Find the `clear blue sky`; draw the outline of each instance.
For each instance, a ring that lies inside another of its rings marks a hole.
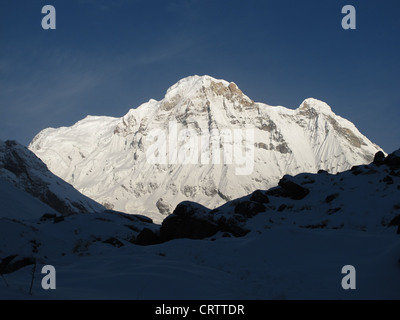
[[[162,99],[167,88],[183,77],[204,74],[234,82],[253,100],[296,109],[305,98],[314,97],[327,102],[335,113],[352,121],[364,135],[388,152],[400,147],[400,0],[303,0],[256,1],[218,0],[135,1],[124,0],[0,0],[0,140],[13,139],[27,145],[38,132],[47,127],[69,126],[88,115],[122,116],[129,110],[152,98]],[[357,11],[357,30],[346,30],[341,29],[342,7],[348,4],[354,5]],[[48,3],[56,7],[57,29],[44,31],[41,27],[42,14],[40,9]]]

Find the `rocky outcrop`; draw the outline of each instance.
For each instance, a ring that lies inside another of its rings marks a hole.
[[[381,151],[377,152],[374,157],[373,164],[377,165],[378,166],[384,165],[389,166],[391,170],[395,170],[400,169],[400,149],[390,154],[386,157],[385,158],[385,154]]]
[[[159,244],[161,241],[159,234],[152,230],[148,228],[144,228],[139,234],[136,239],[135,244],[142,245],[150,245]]]
[[[171,213],[171,208],[169,204],[165,202],[163,198],[161,198],[156,202],[156,206],[160,213],[160,214],[165,215],[167,215]]]
[[[172,214],[163,220],[160,230],[160,237],[162,241],[166,241],[179,238],[202,239],[212,236],[219,230],[218,224],[209,217],[210,210],[199,204],[187,201],[179,204],[175,209]]]
[[[384,164],[385,158],[384,152],[380,151],[376,153],[374,157],[373,164],[378,165],[378,166]]]
[[[12,273],[26,266],[31,265],[36,263],[36,262],[35,258],[31,257],[20,257],[17,255],[11,255],[2,259],[1,263],[0,264],[0,275],[4,275],[7,274]]]
[[[180,238],[199,239],[204,239],[212,236],[219,232],[226,234],[230,234],[236,237],[240,237],[246,235],[249,231],[244,225],[245,221],[266,209],[263,203],[267,203],[268,199],[260,190],[252,194],[253,200],[236,200],[231,203],[236,207],[232,213],[226,214],[223,208],[211,210],[197,203],[187,201],[179,204],[171,215],[164,219],[160,229],[160,241],[162,242]]]
[[[308,195],[309,191],[308,189],[301,186],[291,180],[292,176],[286,175],[279,181],[278,185],[282,188],[283,188],[287,196],[295,200],[300,200],[304,198]]]
[[[388,166],[393,170],[400,169],[400,149],[390,154],[385,158],[384,163],[384,164]]]

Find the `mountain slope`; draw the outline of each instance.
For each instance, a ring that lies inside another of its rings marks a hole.
[[[104,207],[92,200],[81,194],[70,185],[49,171],[44,163],[25,147],[13,141],[0,142],[0,185],[2,204],[1,216],[12,218],[36,218],[46,213],[68,215],[76,213],[91,213],[104,211]]]
[[[266,190],[260,190],[211,210],[192,202],[182,202],[160,227],[142,217],[112,212],[71,215],[56,223],[49,219],[12,219],[0,218],[0,273],[7,284],[0,282],[0,299],[203,299],[213,300],[278,299],[400,299],[399,285],[400,281],[400,150],[386,157],[377,153],[373,164],[358,166],[336,175],[323,172],[317,174],[303,173],[296,176],[284,176],[277,187]],[[57,290],[43,290],[41,286],[41,266],[49,263],[57,269]],[[356,290],[344,290],[341,285],[343,277],[342,267],[351,264],[356,270]],[[145,228],[161,236],[163,243],[146,246],[136,245],[140,230]],[[3,266],[16,254],[18,258],[34,259],[38,265],[36,269],[28,265],[15,270]],[[198,236],[212,225],[217,225],[219,229],[205,237]],[[29,295],[33,271],[35,275],[31,295]],[[247,230],[247,234],[237,234],[238,229]]]
[[[129,215],[109,210],[92,200],[81,194],[70,185],[49,171],[44,163],[25,147],[14,141],[0,141],[0,274],[3,278],[4,287],[6,296],[11,293],[4,275],[9,275],[36,264],[62,264],[69,260],[71,256],[75,258],[87,254],[87,247],[93,244],[101,250],[106,250],[112,247],[119,247],[136,240],[137,236],[145,227],[149,230],[157,228],[149,218],[135,215]]]
[[[110,208],[129,213],[143,213],[160,222],[180,201],[191,200],[209,207],[215,207],[227,201],[247,194],[257,189],[266,189],[275,185],[284,174],[296,174],[302,172],[317,172],[320,168],[333,173],[348,169],[354,165],[370,162],[379,148],[360,133],[352,123],[334,114],[328,104],[315,99],[307,99],[295,110],[253,102],[235,84],[205,76],[193,76],[181,80],[170,88],[162,101],[151,100],[135,109],[131,109],[123,118],[99,117],[88,116],[71,127],[42,130],[28,147],[49,166],[50,170],[88,196]],[[158,163],[151,160],[151,150],[158,143],[159,155],[165,153],[165,158],[158,158]],[[164,133],[165,140],[156,140],[155,133]],[[235,131],[239,134],[236,140]]]

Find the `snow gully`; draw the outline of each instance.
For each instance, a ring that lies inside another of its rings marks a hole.
[[[250,128],[243,129],[202,129],[184,128],[178,132],[178,125],[176,121],[169,121],[168,132],[160,129],[154,129],[150,131],[146,138],[149,141],[154,143],[146,150],[146,158],[148,163],[153,164],[211,164],[215,164],[236,165],[235,172],[236,175],[249,175],[253,172],[254,166],[254,129]],[[221,153],[223,157],[223,163],[221,160]]]

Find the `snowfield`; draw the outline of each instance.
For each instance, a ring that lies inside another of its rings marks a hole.
[[[278,227],[261,234],[253,232],[244,238],[218,238],[214,241],[180,239],[159,245],[146,247],[136,246],[125,246],[115,250],[93,245],[88,256],[58,258],[49,260],[57,270],[57,289],[45,291],[41,288],[40,281],[43,276],[37,271],[32,295],[28,295],[31,279],[31,267],[26,267],[6,277],[9,287],[2,283],[0,287],[0,298],[5,299],[133,299],[137,300],[160,299],[310,299],[399,299],[400,268],[399,264],[400,244],[399,236],[395,234],[369,234],[339,230],[327,232],[289,227]],[[342,266],[352,264],[357,269],[357,290],[342,290],[341,281],[344,276],[341,272]]]

